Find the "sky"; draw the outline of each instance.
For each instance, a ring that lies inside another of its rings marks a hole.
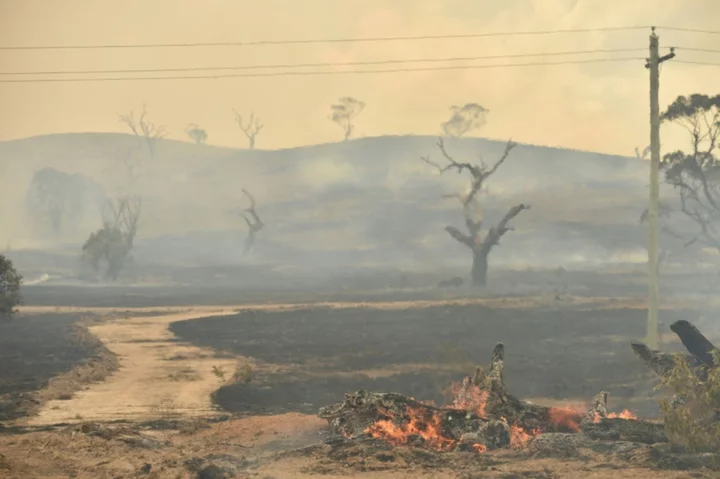
[[[0,83],[0,141],[61,132],[125,132],[117,116],[146,105],[149,120],[167,127],[170,138],[187,140],[186,127],[195,123],[208,132],[208,144],[242,148],[248,143],[234,121],[233,109],[245,114],[253,110],[265,126],[257,140],[257,148],[276,149],[341,140],[343,131],[328,120],[330,105],[346,95],[365,101],[367,107],[357,119],[356,136],[438,134],[451,106],[474,102],[490,110],[487,124],[473,135],[501,139],[512,137],[519,142],[627,155],[649,143],[649,78],[642,59],[647,56],[649,30],[437,40],[198,48],[71,50],[0,50],[0,71],[106,70],[290,64],[503,55],[605,49],[639,49],[630,52],[464,62],[478,64],[519,63],[613,57],[639,57],[636,61],[525,67],[370,74],[80,83]],[[176,43],[434,35],[655,25],[716,30],[720,4],[717,0],[273,0],[254,1],[238,0],[125,0],[121,2],[106,0],[0,0],[0,46]],[[669,62],[662,67],[660,105],[666,105],[679,95],[700,92],[716,95],[720,77],[720,67]],[[658,30],[661,47],[678,46],[677,59],[720,63],[719,53],[683,51],[680,47],[720,49],[720,35]],[[681,130],[663,131],[664,148],[683,139]]]

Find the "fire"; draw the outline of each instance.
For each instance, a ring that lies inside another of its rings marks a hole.
[[[536,436],[542,432],[537,429],[528,432],[521,427],[514,424],[510,426],[510,447],[517,449],[525,449],[529,441],[535,436]]]
[[[487,447],[486,446],[482,444],[476,443],[477,444],[473,444],[472,447],[477,453],[483,453],[487,451]]]
[[[621,413],[610,413],[608,414],[608,418],[618,418],[628,420],[636,420],[639,418],[634,414],[625,408]]]
[[[377,421],[365,431],[375,438],[382,439],[394,445],[401,445],[406,444],[413,436],[417,436],[423,439],[425,445],[432,449],[441,450],[446,450],[451,449],[455,446],[456,441],[449,439],[444,436],[440,417],[435,414],[431,414],[429,418],[424,417],[422,411],[409,408],[406,412],[408,418],[408,422],[400,426],[393,423],[391,419]],[[392,414],[386,414],[392,418]]]
[[[612,412],[608,413],[607,418],[612,419],[619,418],[617,419],[632,420],[636,420],[639,418],[634,414],[625,408],[622,412],[618,413],[614,413]],[[596,413],[593,418],[593,423],[597,423],[603,418]]]
[[[565,407],[550,407],[548,420],[550,424],[567,428],[571,432],[577,433],[581,430],[578,418],[581,417],[584,412],[582,406],[569,406]]]
[[[472,411],[480,418],[486,419],[486,411],[487,403],[489,396],[488,391],[482,390],[477,385],[472,385],[469,376],[462,383],[453,385],[452,390],[454,399],[452,404],[452,408]]]

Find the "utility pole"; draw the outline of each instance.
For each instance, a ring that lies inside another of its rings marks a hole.
[[[651,145],[649,202],[648,213],[649,234],[648,239],[648,269],[649,277],[647,330],[645,341],[650,348],[657,349],[659,341],[658,323],[659,295],[658,251],[659,245],[658,207],[659,199],[660,127],[659,96],[659,64],[675,56],[673,49],[669,54],[662,57],[659,56],[659,42],[658,37],[655,33],[655,27],[652,27],[649,49],[649,57],[645,66],[650,70],[650,120],[651,126],[650,135]]]

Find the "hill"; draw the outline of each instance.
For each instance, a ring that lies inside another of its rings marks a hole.
[[[467,187],[467,179],[452,172],[442,175],[419,159],[423,154],[442,162],[434,136],[389,136],[271,151],[229,149],[170,140],[158,141],[156,158],[143,160],[137,187],[145,199],[136,256],[153,261],[197,264],[260,261],[335,267],[346,264],[467,265],[467,253],[442,230],[447,224],[463,225],[457,201],[441,199],[442,194],[461,191]],[[642,254],[644,233],[636,222],[646,202],[647,163],[633,158],[520,144],[489,183],[488,195],[483,200],[489,222],[494,220],[516,201],[533,205],[513,222],[518,231],[508,234],[492,259],[495,264],[518,265],[597,264],[624,261]],[[110,195],[121,186],[124,172],[120,161],[136,140],[128,134],[81,133],[42,136],[0,143],[1,184],[6,196],[2,211],[4,225],[0,242],[12,241],[13,247],[77,247],[95,225],[93,217],[86,220],[84,230],[54,240],[30,231],[20,207],[33,172],[48,166],[70,173],[83,173],[104,184]],[[248,188],[258,200],[258,210],[267,226],[262,233],[254,259],[241,256],[246,226],[236,212],[248,204],[240,189]],[[457,160],[493,162],[502,152],[505,142],[475,138],[446,140],[447,149]]]

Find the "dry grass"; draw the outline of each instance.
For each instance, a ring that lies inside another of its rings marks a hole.
[[[673,389],[682,400],[679,404],[665,399],[661,400],[661,408],[665,417],[666,430],[672,441],[685,447],[692,451],[720,451],[720,368],[704,368],[700,370],[691,368],[685,359],[680,353],[675,356],[675,366],[669,375],[663,379],[663,384]],[[715,364],[720,364],[720,351],[713,351]]]

